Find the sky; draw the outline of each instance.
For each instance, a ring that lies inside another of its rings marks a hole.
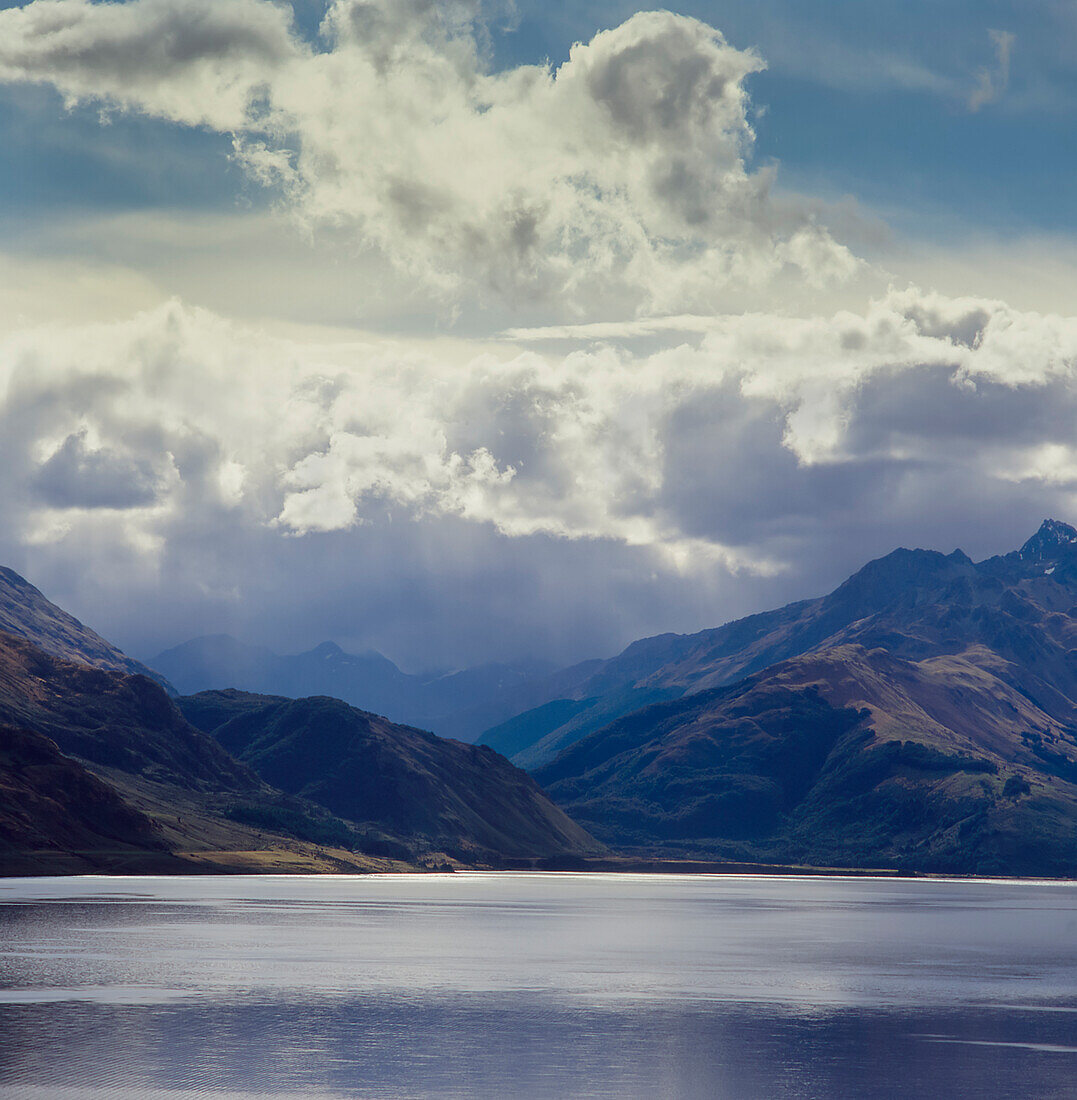
[[[831,589],[864,562],[902,544],[987,556],[1017,548],[1045,516],[1077,521],[1077,144],[1077,7],[1067,2],[971,0],[697,0],[667,12],[616,2],[434,0],[36,0],[0,4],[0,508],[0,557],[85,621],[141,659],[197,635],[223,632],[288,653],[331,639],[354,651],[375,647],[412,672],[501,660],[572,661],[611,654],[642,635],[696,630]]]

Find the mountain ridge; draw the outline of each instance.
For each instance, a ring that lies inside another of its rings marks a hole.
[[[855,642],[871,647],[883,646],[908,657],[962,649],[975,640],[1008,655],[1065,665],[1064,655],[1077,643],[1077,621],[1062,613],[1077,605],[1077,529],[1046,519],[1038,532],[1020,550],[975,563],[960,550],[945,555],[937,551],[899,548],[868,563],[827,595],[753,615],[689,635],[662,635],[634,642],[564,697],[569,701],[595,700],[564,723],[535,721],[531,744],[514,744],[510,758],[527,769],[541,768],[575,741],[643,705],[730,683],[818,647]],[[478,740],[498,748],[511,730],[500,726],[486,731]],[[1077,696],[1077,666],[1057,674]],[[509,720],[519,724],[524,714]]]
[[[884,866],[944,873],[1075,875],[1077,862],[1077,709],[1071,705],[1067,721],[1049,715],[1010,682],[1018,678],[1008,663],[986,649],[909,661],[882,650],[849,644],[796,657],[734,684],[687,695],[634,712],[576,742],[535,774],[556,800],[606,843],[657,854],[843,866]]]
[[[40,590],[11,568],[0,566],[0,630],[23,638],[55,656],[107,669],[146,676],[158,683],[173,695],[177,693],[165,677],[158,672],[131,658],[73,616],[47,599]]]
[[[228,690],[181,698],[178,704],[187,717],[273,786],[325,806],[327,810],[363,827],[378,828],[423,852],[442,851],[464,862],[600,854],[604,848],[546,798],[533,779],[490,748],[438,737],[430,732],[400,725],[330,697],[293,699]]]

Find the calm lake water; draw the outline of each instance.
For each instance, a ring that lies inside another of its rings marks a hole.
[[[0,879],[0,1097],[58,1100],[81,1098],[473,1097],[822,1098],[875,1097],[1077,1097],[1077,884],[694,876],[470,873],[443,876]]]

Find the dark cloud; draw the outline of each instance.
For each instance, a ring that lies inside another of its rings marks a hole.
[[[151,463],[106,447],[92,449],[87,446],[86,431],[68,436],[54,453],[41,465],[32,483],[46,505],[57,508],[101,508],[124,509],[150,505],[156,498],[159,477]]]

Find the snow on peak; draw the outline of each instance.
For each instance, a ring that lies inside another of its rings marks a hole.
[[[1077,544],[1077,529],[1070,525],[1054,519],[1045,519],[1036,533],[1022,547],[1019,553],[1022,559],[1038,560],[1054,556],[1061,550]]]

